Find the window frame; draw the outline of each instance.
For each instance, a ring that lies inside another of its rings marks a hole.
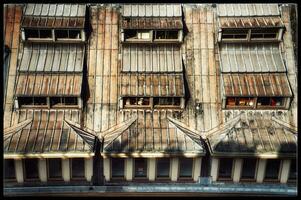
[[[164,157],[160,158],[156,158],[156,179],[160,180],[164,180],[172,178],[171,177],[171,173],[172,165],[170,157]],[[168,170],[168,174],[169,175],[165,176],[158,175],[158,172],[160,168],[159,169],[158,162],[160,160],[168,160],[169,164]]]
[[[46,159],[47,167],[47,180],[50,181],[63,181],[63,174],[62,159],[60,158],[48,158]],[[50,160],[60,160],[60,164],[61,168],[60,166],[61,170],[60,168],[61,176],[59,177],[51,177],[50,174],[50,164],[49,166]]]
[[[234,160],[236,159],[225,157],[221,157],[223,158],[219,158],[217,174],[217,180],[220,181],[233,181],[234,165],[235,165]],[[220,177],[220,176],[221,160],[224,159],[230,159],[232,160],[231,169],[231,173],[230,177]]]
[[[55,41],[62,42],[79,42],[83,41],[82,34],[82,29],[78,29],[72,28],[73,29],[61,28],[60,29],[56,28],[55,30],[54,28],[54,35]],[[70,38],[70,31],[79,31],[79,38]],[[68,36],[64,38],[60,37],[57,37],[57,35],[59,31],[67,31],[67,34]]]
[[[4,182],[15,182],[17,181],[16,176],[16,172],[15,161],[14,159],[3,159],[4,163],[3,169],[3,176],[4,174],[3,178]],[[5,168],[6,170],[6,164],[5,164],[7,161],[8,160],[10,161],[8,162],[12,162],[13,164],[13,170],[12,170],[14,174],[14,176],[12,177],[6,177]]]
[[[79,108],[79,106],[78,97],[66,96],[61,97],[53,96],[48,98],[50,103],[49,107],[52,108],[60,109],[69,108]],[[66,98],[72,98],[76,99],[77,104],[71,105],[66,104],[63,102],[66,102]],[[55,99],[60,99],[60,103],[53,104],[53,102],[51,102]]]
[[[134,173],[133,174],[133,178],[137,180],[141,180],[148,179],[149,172],[148,169],[148,159],[146,158],[141,157],[137,158],[134,158],[133,166],[134,164],[133,169]],[[141,160],[143,159],[145,163],[144,162],[146,173],[145,171],[145,176],[137,176],[136,173],[136,160]]]
[[[256,182],[256,177],[258,169],[258,163],[259,163],[257,158],[243,158],[243,160],[241,168],[240,181],[243,182]],[[254,177],[252,178],[247,177],[243,177],[243,174],[244,164],[246,160],[248,160],[251,159],[255,160],[255,164],[254,168],[255,166],[254,173]]]
[[[184,97],[175,96],[171,97],[172,96],[165,97],[153,96],[155,97],[143,96],[123,96],[121,97],[120,106],[121,106],[120,108],[125,110],[130,109],[159,109],[171,109],[177,111],[181,111],[184,109],[184,105],[183,105],[185,100]],[[155,105],[154,100],[156,98],[178,98],[180,102],[179,103],[181,104],[177,105]],[[126,104],[125,100],[128,98],[149,98],[149,105],[126,105]]]
[[[39,159],[37,158],[26,158],[21,161],[23,161],[22,164],[23,170],[24,180],[29,182],[40,181],[39,170]],[[36,160],[37,164],[36,162],[37,171],[36,174],[37,172],[37,177],[27,177],[26,167],[26,165],[27,167],[26,162],[30,162],[28,161],[31,160],[30,167],[31,169],[33,164],[32,161],[32,160]]]
[[[18,98],[17,96],[18,104],[19,108],[48,108],[47,97],[41,96],[19,96]],[[35,104],[35,99],[39,99],[37,98],[45,98],[46,102],[46,104],[41,104],[43,105],[37,104]],[[23,103],[19,102],[25,99],[31,99],[32,103],[33,104],[24,104],[24,101]]]
[[[24,31],[25,41],[33,42],[37,41],[38,42],[52,42],[54,41],[54,37],[53,32],[51,28],[24,28],[23,31]],[[40,31],[50,31],[51,33],[51,37],[43,38],[41,38],[41,34]],[[38,37],[29,37],[27,36],[28,32],[29,31],[37,31]]]
[[[124,29],[123,31],[124,37],[122,42],[139,42],[137,43],[141,42],[143,43],[146,42],[152,42],[153,32],[152,30],[146,29]],[[125,32],[129,32],[131,31],[135,31],[136,36],[134,36],[138,38],[126,38],[126,34],[128,34]],[[143,33],[147,33],[149,34],[149,38],[147,39],[145,39],[139,38],[140,33],[142,35]]]
[[[277,159],[267,159],[265,169],[263,182],[280,182],[280,178],[283,164],[283,160]],[[277,178],[272,178],[268,177],[267,179],[266,174],[267,176],[268,162],[270,161],[279,161],[279,165]]]
[[[156,29],[158,30],[154,30],[153,36],[152,40],[155,42],[179,42],[180,38],[179,39],[180,35],[180,30],[176,29]],[[177,32],[177,38],[167,39],[167,33],[170,32]],[[164,30],[164,34],[165,38],[164,39],[160,39],[156,38],[157,36],[157,32],[163,32]]]
[[[70,180],[75,181],[86,181],[85,172],[86,169],[84,168],[86,167],[85,164],[85,158],[72,158],[68,161],[70,161]],[[75,176],[74,178],[73,173],[73,164],[74,160],[82,160],[83,162],[83,176]]]
[[[178,179],[181,180],[193,180],[194,170],[194,159],[189,157],[181,157],[179,158],[178,171]],[[191,160],[191,175],[189,176],[185,176],[181,175],[181,160],[189,160],[187,159]]]
[[[110,168],[111,174],[110,172],[111,177],[109,178],[116,180],[116,179],[121,180],[119,179],[123,180],[125,179],[126,171],[125,172],[126,164],[126,159],[122,158],[115,158],[111,157],[110,160],[111,167]],[[113,176],[113,165],[114,167],[113,163],[113,159],[119,159],[123,161],[123,176]]]

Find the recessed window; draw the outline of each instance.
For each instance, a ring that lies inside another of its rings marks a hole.
[[[154,105],[155,107],[162,106],[180,106],[180,104],[181,98],[179,97],[155,97],[154,100]]]
[[[52,159],[47,159],[48,167],[48,178],[51,179],[61,179],[62,177],[62,170],[61,159],[57,158],[50,158]]]
[[[255,175],[257,163],[257,159],[253,158],[245,158],[244,160],[243,158],[243,162],[241,176],[242,181],[243,179],[248,180],[255,180]]]
[[[294,180],[295,181],[297,176],[297,172],[296,167],[297,169],[296,160],[297,159],[292,159],[294,160],[291,160],[290,168],[289,177],[288,179],[290,180]]]
[[[165,178],[169,177],[170,169],[170,159],[168,158],[159,158],[155,161],[157,161],[157,177],[160,178]]]
[[[179,161],[179,177],[182,178],[192,178],[192,173],[193,163],[193,159],[191,158],[180,158]]]
[[[224,29],[222,32],[222,40],[246,40],[248,35],[248,30],[241,30],[237,29],[239,30]]]
[[[83,158],[74,158],[72,159],[71,160],[71,172],[72,178],[77,179],[84,179],[85,177],[85,163]]]
[[[278,29],[261,29],[259,30],[251,30],[251,40],[254,39],[254,40],[259,39],[277,39],[277,37]]]
[[[150,98],[148,97],[124,97],[123,100],[123,104],[125,108],[133,106],[135,107],[138,106],[150,106]]]
[[[165,30],[161,30],[159,31],[155,31],[154,39],[157,40],[177,40],[178,38],[178,31],[174,31],[168,30],[170,31]]]
[[[45,97],[18,97],[18,103],[21,108],[23,107],[32,106],[39,106],[37,107],[41,106],[43,107],[47,106],[47,98]]]
[[[125,29],[124,34],[125,41],[136,40],[148,40],[152,39],[150,37],[151,34],[150,31],[146,30],[147,31],[141,30],[126,30]]]
[[[279,172],[280,166],[281,161],[278,159],[271,159],[267,160],[265,175],[265,180],[278,180],[279,176]]]
[[[24,167],[24,171],[25,179],[28,180],[35,179],[35,180],[39,178],[38,171],[38,159],[25,159],[23,163]]]
[[[25,29],[24,31],[25,35],[25,39],[27,40],[36,39],[52,39],[52,33],[51,29]]]
[[[285,99],[281,97],[259,97],[257,100],[257,106],[262,106],[262,107],[266,106],[273,107],[280,107],[284,106]]]
[[[146,177],[147,175],[147,159],[143,158],[137,158],[136,157],[134,166],[135,170],[134,169],[135,173],[135,177],[140,178]]]
[[[50,97],[50,101],[51,107],[56,107],[73,106],[78,106],[78,101],[77,97]]]
[[[12,159],[5,159],[4,162],[4,176],[5,180],[14,180],[16,178],[15,171],[15,167],[14,160]]]
[[[227,97],[226,104],[226,106],[230,107],[233,106],[250,107],[254,106],[254,102],[255,98],[247,97]]]
[[[232,177],[232,173],[233,159],[229,158],[220,158],[219,163],[219,176],[217,176],[221,179],[231,179]]]
[[[55,30],[55,36],[57,40],[72,39],[81,39],[81,34],[80,30]]]
[[[124,176],[124,162],[125,160],[121,158],[111,158],[111,163],[112,173],[112,177],[123,178]]]
[[[285,108],[286,98],[282,97],[227,97],[226,100],[226,108],[232,108],[230,109],[241,108],[248,108],[248,109],[252,108],[256,109],[269,108],[274,108],[272,107],[279,108]]]

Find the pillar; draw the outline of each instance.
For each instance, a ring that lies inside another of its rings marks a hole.
[[[18,183],[23,183],[24,181],[23,168],[23,164],[21,159],[17,159],[19,160],[14,160],[15,165],[15,169],[16,179]]]
[[[126,168],[125,166],[126,170],[125,177],[127,181],[132,181],[133,177],[133,158],[127,158],[126,161]]]
[[[256,182],[261,183],[263,182],[265,174],[266,162],[268,161],[265,159],[259,159],[258,162],[258,164],[256,178]]]
[[[177,181],[179,172],[179,158],[171,158],[171,181]]]
[[[240,180],[242,167],[243,161],[244,160],[240,158],[236,158],[235,160],[234,158],[234,166],[233,181],[235,182],[239,182]]]
[[[63,179],[65,182],[69,182],[70,180],[70,176],[71,178],[70,173],[70,160],[67,158],[63,158],[62,161],[62,175]]]
[[[109,181],[111,177],[111,159],[109,158],[104,158],[103,161],[103,170],[106,182],[107,181]]]
[[[217,181],[218,175],[219,159],[217,158],[212,158],[211,167],[211,173],[212,181]]]
[[[47,166],[46,159],[44,158],[42,158],[38,160],[38,164],[39,176],[41,182],[47,182]]]
[[[201,173],[201,164],[202,158],[200,157],[196,157],[198,158],[194,158],[194,165],[193,170],[194,168],[193,175],[193,179],[194,181],[198,181],[199,178]]]
[[[280,175],[280,183],[287,183],[287,182],[289,175],[290,170],[291,160],[284,160],[283,159],[282,164]]]
[[[89,158],[85,158],[85,177],[88,182],[90,182],[92,178],[93,172],[93,158],[91,157]]]
[[[148,161],[148,170],[149,174],[148,172],[149,177],[148,177],[150,181],[155,181],[156,177],[156,158],[149,158]]]

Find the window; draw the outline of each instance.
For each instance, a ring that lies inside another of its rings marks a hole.
[[[253,158],[247,158],[243,160],[243,163],[241,175],[241,179],[244,179],[255,180],[255,175],[257,163],[257,159]]]
[[[193,159],[191,158],[180,158],[179,161],[179,177],[182,178],[192,178],[192,173],[193,163]]]
[[[124,159],[120,158],[111,158],[111,165],[112,171],[112,175],[113,179],[115,177],[124,177]]]
[[[219,175],[218,177],[222,179],[231,179],[232,177],[232,171],[233,159],[229,158],[220,158],[219,163]]]
[[[154,105],[155,107],[162,106],[180,106],[180,104],[181,98],[177,97],[155,97],[154,100]]]
[[[48,178],[51,179],[61,179],[62,177],[62,172],[61,159],[57,158],[52,158],[54,159],[47,159],[48,167]]]
[[[287,179],[295,181],[297,176],[297,172],[296,167],[297,169],[296,163],[296,159],[292,159],[294,160],[291,160],[290,170],[289,174],[289,178]]]
[[[226,104],[227,107],[235,106],[236,107],[250,107],[254,106],[254,101],[255,99],[251,97],[227,97]]]
[[[280,162],[280,160],[276,159],[269,159],[271,160],[267,160],[265,175],[265,180],[278,180],[279,176]]]
[[[160,158],[158,159],[157,160],[157,177],[162,178],[164,178],[169,177],[170,167],[170,159],[168,158]]]
[[[52,30],[50,29],[26,29],[24,30],[25,32],[25,38],[26,40],[39,39],[48,39],[52,40]]]
[[[5,159],[4,162],[4,176],[6,177],[3,177],[7,180],[14,180],[16,178],[15,173],[15,167],[14,160],[12,159]]]
[[[226,29],[222,30],[222,40],[247,40],[248,32],[248,30],[241,30],[237,29],[239,30],[229,29]]]
[[[146,31],[142,30],[126,30],[125,29],[124,34],[125,41],[138,40],[150,40],[151,38],[150,36],[151,34],[149,30]]]
[[[258,40],[267,39],[277,39],[277,37],[278,29],[261,29],[257,30],[251,30],[251,40],[256,40],[260,39]]]
[[[71,172],[72,178],[77,179],[83,179],[85,176],[85,163],[83,158],[74,158],[72,159],[71,160]]]
[[[161,30],[159,31],[155,31],[155,35],[154,39],[157,40],[177,40],[178,38],[178,31],[173,31]]]
[[[50,101],[51,107],[59,107],[74,106],[78,106],[78,101],[77,97],[50,97]]]
[[[259,97],[257,100],[257,106],[260,107],[282,107],[284,106],[285,98],[281,97]]]
[[[18,97],[18,102],[20,107],[32,106],[36,106],[40,107],[40,106],[44,107],[47,106],[47,98],[45,97]]]
[[[133,106],[135,107],[140,106],[144,107],[145,106],[149,107],[150,105],[150,98],[148,97],[124,97],[123,100],[123,104],[125,108]]]
[[[57,40],[64,40],[68,39],[67,40],[71,39],[76,40],[77,38],[77,40],[81,39],[81,31],[79,30],[55,30],[55,36]]]
[[[142,177],[146,177],[147,175],[147,159],[143,158],[136,158],[135,161],[135,177],[142,178]]]
[[[38,171],[38,159],[25,159],[23,163],[24,167],[24,171],[25,179],[37,179],[39,178]]]

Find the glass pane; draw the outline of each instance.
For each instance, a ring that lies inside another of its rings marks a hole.
[[[74,39],[80,39],[80,30],[69,30],[69,38]]]
[[[47,101],[46,97],[34,97],[34,104],[37,105],[47,105]]]
[[[26,179],[34,179],[39,178],[38,173],[38,159],[25,159],[24,161],[25,175]]]
[[[181,158],[179,159],[180,165],[179,176],[182,177],[192,177],[192,168],[193,160],[190,158]]]
[[[40,38],[52,38],[52,31],[50,30],[40,30]]]
[[[267,160],[266,169],[265,178],[268,179],[278,179],[279,170],[280,166],[280,160]]]
[[[232,172],[232,168],[233,160],[230,158],[222,158],[220,159],[219,168],[219,177],[222,178],[231,178]]]
[[[241,178],[252,179],[256,178],[255,177],[255,174],[257,159],[249,158],[243,160],[243,164]]]
[[[84,159],[82,158],[73,158],[72,161],[72,177],[75,178],[83,178],[85,174]]]
[[[294,160],[291,160],[291,164],[290,168],[289,179],[294,180],[296,179],[297,175],[296,166],[297,168],[296,163],[296,159],[292,159]]]
[[[125,38],[125,40],[130,39],[138,39],[137,31],[135,30],[127,30],[124,32]]]
[[[138,158],[136,159],[135,160],[135,177],[146,177],[147,175],[147,160],[143,158]]]
[[[62,38],[65,39],[69,37],[68,34],[68,30],[56,30],[55,33],[56,38],[60,38],[58,39]]]
[[[272,98],[271,99],[271,106],[283,106],[284,104],[284,98],[278,97],[274,97]]]
[[[112,175],[112,177],[124,177],[124,159],[120,158],[111,158]]]
[[[156,34],[155,39],[166,39],[165,35],[165,31],[156,31]]]
[[[166,39],[178,39],[178,31],[167,31],[166,34]]]
[[[4,171],[5,179],[14,179],[15,177],[15,169],[14,160],[12,159],[5,159],[4,162]]]
[[[157,159],[157,176],[160,177],[169,177],[170,165],[170,159],[168,158],[160,158],[162,159]]]
[[[257,105],[260,106],[269,106],[270,104],[270,98],[266,97],[261,97],[263,98],[258,98],[257,101]]]
[[[31,38],[39,38],[39,34],[38,30],[34,30],[28,29],[30,30],[25,30],[25,35],[26,39]]]
[[[53,158],[55,159],[48,159],[48,172],[49,178],[61,178],[62,176],[62,170],[61,163],[61,159],[57,159]]]
[[[18,97],[18,102],[21,108],[22,105],[34,105],[33,97]]]

